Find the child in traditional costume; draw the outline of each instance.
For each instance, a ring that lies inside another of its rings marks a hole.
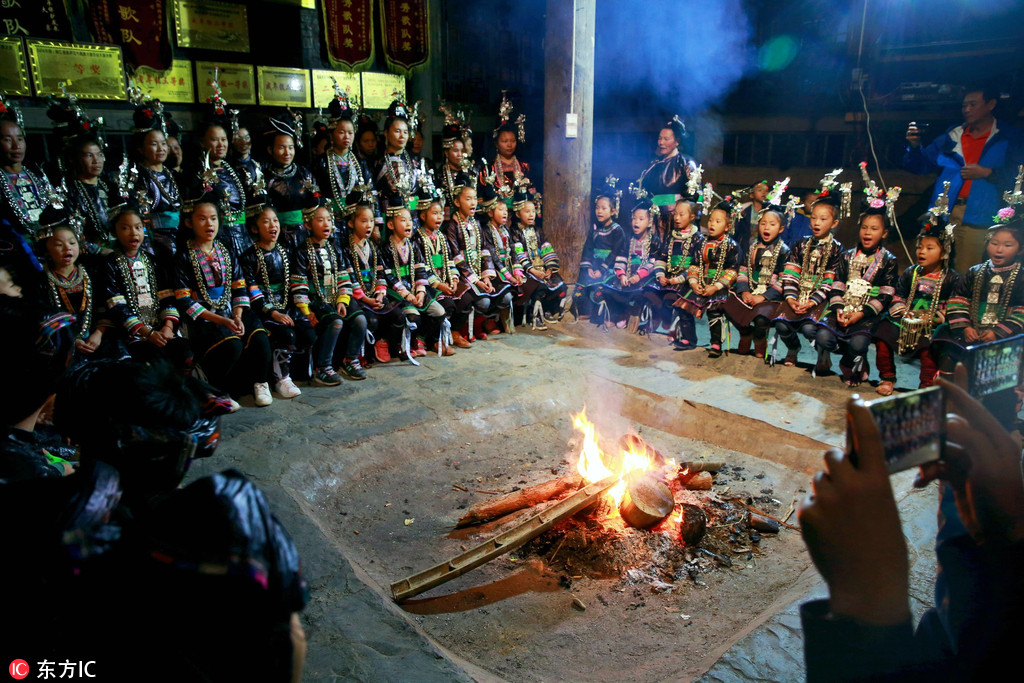
[[[891,305],[897,277],[897,264],[895,256],[881,245],[888,233],[889,215],[899,193],[899,188],[892,187],[885,197],[868,194],[868,207],[860,215],[859,244],[845,252],[839,262],[830,292],[827,315],[819,322],[816,337],[818,359],[815,369],[816,376],[830,372],[831,361],[830,354],[838,348],[841,353],[840,368],[843,380],[850,386],[856,386],[868,378],[868,369],[866,355],[876,328]]]
[[[285,243],[292,247],[296,247],[304,242],[303,210],[307,204],[305,195],[320,192],[311,170],[295,161],[296,154],[302,147],[302,115],[289,109],[269,118],[270,130],[266,133],[268,154],[271,160],[264,166],[267,194],[279,217]]]
[[[986,250],[988,258],[984,263],[971,267],[960,280],[947,308],[948,329],[944,328],[934,335],[935,342],[942,342],[943,360],[943,372],[951,372],[967,346],[1003,339],[1024,332],[1024,278],[1020,277],[1021,262],[1024,257],[1024,203],[1007,191],[1004,196],[1005,201],[1018,201],[1014,205],[1000,209],[994,225],[990,227]]]
[[[603,186],[597,190],[595,197],[594,214],[596,219],[584,242],[576,287],[574,294],[574,305],[577,318],[591,314],[596,289],[606,284],[615,278],[614,266],[617,259],[624,254],[626,247],[626,239],[624,231],[617,221],[620,207],[621,190],[616,188],[619,179],[609,175],[605,180]]]
[[[479,185],[478,221],[483,224],[481,228],[488,249],[495,267],[497,280],[510,287],[514,298],[520,294],[519,287],[526,283],[526,277],[522,266],[517,257],[516,244],[510,230],[509,220],[511,197],[504,196],[509,188],[505,185],[500,194],[494,183],[495,177],[487,173],[485,168],[485,181]],[[510,310],[503,321],[507,331],[511,330],[514,323]]]
[[[148,362],[157,358],[165,358],[183,371],[191,368],[193,355],[187,339],[176,335],[179,319],[170,273],[162,269],[141,249],[147,232],[139,210],[126,204],[112,209],[112,227],[117,241],[113,252],[106,257],[101,285],[102,289],[101,300],[105,301],[107,318],[122,330],[121,335],[133,360]]]
[[[187,207],[186,226],[194,235],[176,255],[176,298],[180,316],[185,322],[185,331],[197,359],[210,383],[217,387],[239,394],[248,389],[252,391],[257,406],[267,406],[273,401],[268,380],[271,361],[271,348],[266,331],[250,308],[248,290],[239,262],[217,238],[220,224],[218,205],[207,192],[195,198]],[[206,188],[212,187],[212,171],[208,177]]]
[[[397,196],[388,200],[385,228],[386,240],[382,246],[381,252],[388,297],[399,304],[405,320],[401,341],[401,356],[406,359],[427,355],[425,338],[439,339],[446,313],[444,307],[436,301],[436,292],[428,284],[429,278],[421,248],[411,239],[414,229],[412,218],[405,198]]]
[[[462,111],[456,111],[448,104],[442,103],[439,108],[444,117],[444,123],[441,135],[442,140],[443,158],[436,168],[436,178],[435,183],[444,196],[446,208],[450,210],[454,203],[453,194],[456,176],[470,168],[470,159],[465,155],[465,147],[464,138],[473,134]],[[447,210],[445,219],[451,218]],[[506,194],[511,197],[511,190]]]
[[[706,239],[697,251],[696,260],[689,267],[687,273],[687,283],[689,287],[678,304],[691,314],[699,318],[707,314],[711,339],[708,356],[717,359],[723,354],[723,341],[728,323],[722,307],[737,277],[740,261],[739,246],[729,236],[734,219],[735,206],[725,199],[717,205],[708,218]]]
[[[412,240],[419,246],[427,272],[427,284],[437,292],[436,300],[445,310],[445,318],[442,322],[437,341],[432,343],[431,349],[445,355],[453,355],[452,344],[467,349],[472,343],[460,334],[455,335],[466,323],[475,299],[472,289],[462,284],[459,271],[452,259],[447,238],[443,232],[444,220],[444,198],[440,190],[435,187],[430,176],[425,176],[421,181],[418,193],[418,208],[421,222]]]
[[[476,323],[475,318],[493,315],[496,311],[509,310],[512,304],[512,295],[510,287],[498,280],[486,239],[474,214],[477,206],[476,180],[464,173],[456,178],[455,208],[445,226],[445,232],[453,262],[460,274],[460,290],[467,289],[472,292],[473,305],[465,328],[453,330],[453,337],[457,346],[460,338],[487,340],[489,334],[500,332],[496,323],[491,319],[486,329]]]
[[[290,278],[292,299],[304,326],[313,327],[316,339],[311,350],[314,382],[330,387],[341,382],[333,367],[338,367],[352,380],[363,380],[367,377],[361,358],[367,331],[367,317],[360,305],[352,301],[351,270],[346,253],[339,250],[333,237],[335,229],[331,210],[325,207],[316,195],[307,196],[308,207],[304,212],[307,237],[294,253]],[[354,190],[344,201],[349,216],[372,231],[373,220],[372,195],[360,211],[358,204],[363,197]],[[356,186],[369,192],[369,185]],[[340,363],[333,362],[340,354]]]
[[[836,184],[837,171],[825,176],[809,208],[811,236],[798,243],[791,251],[782,276],[783,300],[775,320],[775,330],[787,349],[784,365],[795,366],[800,348],[799,334],[813,342],[817,333],[817,323],[825,311],[828,295],[844,248],[833,235],[848,204],[849,186]]]
[[[247,210],[247,226],[255,241],[241,256],[243,274],[247,282],[251,308],[268,333],[273,354],[272,369],[275,392],[283,398],[294,398],[302,393],[291,378],[292,358],[298,348],[307,349],[314,344],[315,334],[311,325],[296,314],[290,295],[290,274],[292,255],[280,240],[282,229],[276,210],[270,205],[262,180],[262,173],[258,169],[256,181],[247,188],[249,203]]]
[[[647,303],[644,297],[644,288],[656,281],[660,271],[656,259],[662,248],[655,224],[657,213],[645,191],[633,184],[629,188],[637,199],[631,217],[633,233],[625,250],[616,260],[614,267],[615,278],[595,291],[595,301],[598,305],[596,323],[604,329],[612,322],[620,329],[625,329],[630,320],[635,321],[634,329],[639,329],[640,313]]]
[[[939,195],[935,206],[929,211],[927,223],[918,234],[916,248],[917,264],[909,267],[899,277],[888,317],[879,323],[875,331],[876,359],[880,380],[876,392],[885,396],[894,393],[897,374],[893,355],[894,350],[904,357],[918,356],[921,364],[918,387],[932,386],[939,369],[937,356],[931,345],[933,331],[946,321],[947,302],[956,290],[960,277],[950,266],[953,243],[953,226],[948,224],[948,199],[944,193]]]
[[[696,345],[695,319],[691,313],[678,305],[684,291],[688,286],[687,280],[688,270],[696,261],[705,240],[699,229],[699,215],[697,203],[687,199],[681,199],[673,206],[672,225],[667,242],[658,257],[659,272],[657,278],[658,289],[653,288],[645,294],[659,320],[670,326],[670,342],[679,350],[691,349]]]
[[[736,354],[749,355],[753,344],[753,354],[769,363],[772,359],[767,356],[768,331],[777,313],[783,294],[782,275],[789,257],[790,250],[783,240],[782,235],[798,200],[793,196],[787,206],[781,205],[781,194],[769,197],[758,223],[757,240],[751,247],[739,270],[734,288],[724,306],[725,313],[739,330],[740,338]]]
[[[398,303],[387,297],[387,283],[384,273],[384,267],[379,248],[372,238],[372,232],[376,222],[375,205],[367,204],[373,197],[366,188],[357,188],[362,194],[349,221],[348,237],[345,242],[353,300],[360,305],[366,317],[371,339],[375,334],[374,353],[378,362],[385,363],[391,360],[391,346],[399,340],[406,327],[406,319]]]
[[[519,288],[519,295],[515,303],[524,307],[524,319],[528,313],[531,318],[534,329],[547,330],[547,325],[561,322],[561,307],[567,288],[559,272],[559,257],[546,237],[539,223],[540,197],[537,193],[531,196],[528,190],[530,184],[528,179],[522,178],[517,182],[512,207],[514,214],[513,224],[511,232],[515,255],[523,274],[524,281]]]
[[[48,199],[48,205],[38,218],[37,246],[45,253],[44,264],[46,308],[48,314],[57,313],[71,314],[75,318],[72,327],[75,338],[75,353],[80,361],[112,353],[112,346],[109,342],[110,335],[104,335],[109,323],[100,319],[93,279],[86,269],[78,264],[81,242],[77,229],[77,218],[68,211],[62,202],[66,201],[61,193],[52,193]],[[106,348],[100,353],[101,345]]]

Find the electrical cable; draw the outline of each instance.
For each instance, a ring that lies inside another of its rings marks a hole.
[[[883,192],[888,192],[888,187],[883,177],[881,168],[879,163],[871,130],[871,116],[863,89],[864,79],[860,69],[866,21],[867,9],[869,0],[864,0],[860,37],[857,60],[858,80],[858,90],[866,118],[865,123],[869,146]],[[894,210],[890,217],[894,227],[909,261],[912,263],[916,260],[912,257],[896,217]]]

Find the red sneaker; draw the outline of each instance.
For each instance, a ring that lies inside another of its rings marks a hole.
[[[382,363],[386,363],[390,361],[391,357],[387,340],[379,339],[374,343],[374,350],[377,360]]]
[[[412,355],[415,357],[423,357],[427,355],[426,346],[424,340],[417,338],[413,341]]]

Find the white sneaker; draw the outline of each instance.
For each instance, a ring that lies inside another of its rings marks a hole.
[[[229,414],[236,412],[241,408],[241,404],[234,400],[235,399],[227,398],[230,403],[230,409]]]
[[[263,407],[271,405],[273,401],[269,385],[270,384],[265,382],[263,383],[255,383],[253,392],[256,406]]]
[[[301,391],[294,383],[292,379],[288,376],[281,379],[275,385],[275,392],[283,398],[288,399],[301,395]]]

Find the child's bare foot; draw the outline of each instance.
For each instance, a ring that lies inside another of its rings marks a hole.
[[[786,356],[783,362],[783,365],[791,367],[795,366],[798,358],[798,351],[789,351]]]
[[[876,389],[876,393],[883,396],[889,396],[893,394],[895,390],[894,382],[887,380],[883,380]]]

